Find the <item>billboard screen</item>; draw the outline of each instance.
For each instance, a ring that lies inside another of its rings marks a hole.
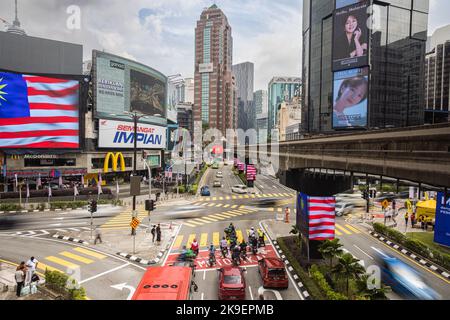
[[[80,86],[79,81],[5,72],[0,72],[0,148],[29,149],[80,149],[79,116],[79,96]]]
[[[94,51],[93,56],[94,84],[96,116],[100,118],[114,114],[119,116],[124,114],[125,111],[136,111],[149,116],[153,116],[158,114],[165,118],[166,114],[166,106],[167,78],[161,73],[151,68],[133,61],[129,60],[103,52]]]
[[[175,123],[177,123],[177,108],[178,100],[177,89],[175,84],[169,81],[168,84],[168,88],[167,93],[168,91],[167,98],[168,98],[167,105],[167,119]]]
[[[357,67],[368,66],[368,40],[369,30],[367,26],[368,15],[367,11],[368,5],[368,1],[360,1],[355,4],[335,10],[334,19],[334,25],[333,29],[334,34],[333,41],[333,71],[343,70]]]
[[[439,192],[437,198],[437,203],[435,224],[434,233],[434,242],[443,245],[450,247],[450,194],[445,197],[443,192]]]
[[[360,128],[368,127],[368,98],[369,86],[368,67],[363,68],[358,68],[334,73],[333,96],[333,129]]]
[[[336,0],[336,9],[342,8],[347,6],[352,5],[357,3],[367,1],[365,0]]]
[[[125,121],[106,120],[100,119],[99,122],[99,148],[116,148],[120,149],[123,148],[134,149],[134,123]],[[165,149],[166,145],[166,128],[159,126],[139,123],[137,130],[137,147],[140,149]]]

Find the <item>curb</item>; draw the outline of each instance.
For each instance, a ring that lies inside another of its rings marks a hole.
[[[171,244],[175,237],[176,236],[172,236],[169,241],[165,248],[164,248],[158,253],[156,258],[152,260],[146,260],[128,253],[118,252],[117,255],[134,262],[147,266],[156,264],[160,262],[165,254],[169,249]]]
[[[31,210],[10,211],[0,211],[0,214],[9,214],[24,213],[28,213],[45,212],[57,212],[64,211],[61,209],[47,209],[39,210],[35,209],[33,210],[29,209]],[[83,207],[79,208],[73,208],[75,209],[69,208],[65,209],[65,211],[79,210],[83,210]]]
[[[89,245],[89,243],[83,240],[78,239],[66,236],[63,236],[56,234],[51,237],[56,238],[62,240],[74,242],[86,245]]]
[[[425,259],[415,254],[401,246],[391,241],[384,236],[377,233],[373,231],[369,231],[369,234],[381,241],[400,253],[406,255],[417,262],[421,265],[426,267],[435,273],[440,275],[449,280],[450,280],[450,274],[443,270],[443,268],[437,266]]]
[[[277,241],[272,239],[271,237],[271,233],[269,233],[267,229],[268,229],[265,223],[261,223],[265,230],[267,235],[270,239],[275,249],[278,253],[281,258],[284,262],[288,271],[294,280],[305,300],[311,300],[311,297],[309,293],[300,280],[299,276],[296,273],[294,269],[291,265],[289,261],[284,254],[279,245]]]

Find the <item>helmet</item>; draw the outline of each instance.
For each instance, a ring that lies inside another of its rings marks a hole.
[[[250,229],[254,231],[254,227],[253,227]]]

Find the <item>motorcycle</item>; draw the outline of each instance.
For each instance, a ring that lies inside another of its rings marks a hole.
[[[253,255],[256,255],[258,251],[258,245],[254,243],[252,243],[251,247]]]
[[[195,261],[195,256],[186,256],[186,254],[180,254],[177,259],[179,261],[180,261],[187,262],[185,261],[191,262]]]
[[[238,254],[233,254],[232,257],[233,266],[239,266],[240,264],[240,258]]]
[[[222,246],[221,251],[223,258],[226,258],[228,254],[228,249],[227,247],[223,247]]]
[[[216,264],[216,262],[215,253],[211,252],[210,251],[209,257],[209,261],[208,259],[209,265],[211,267]]]
[[[262,236],[260,238],[259,236],[258,243],[258,247],[265,247],[265,238],[266,237]]]
[[[243,249],[241,249],[240,256],[241,254],[241,259],[244,260],[247,258],[247,248]]]
[[[226,238],[226,239],[231,241],[233,239],[237,239],[235,230],[228,228],[227,227],[224,231]]]

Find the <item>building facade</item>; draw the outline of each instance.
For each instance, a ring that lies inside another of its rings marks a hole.
[[[424,73],[429,0],[412,1],[392,0],[383,2],[371,1],[345,1],[345,3],[357,6],[373,5],[373,12],[377,13],[376,19],[372,19],[373,23],[367,27],[367,38],[365,42],[365,54],[367,63],[359,64],[360,69],[351,69],[355,75],[357,70],[366,77],[365,109],[364,118],[358,129],[371,129],[420,125],[424,122]],[[335,125],[335,104],[340,96],[339,90],[343,88],[335,85],[342,82],[333,63],[333,52],[340,48],[333,44],[333,32],[338,33],[334,26],[336,17],[335,0],[305,0],[303,11],[303,63],[302,68],[303,90],[303,120],[302,131],[309,134],[332,133],[356,127],[351,125]],[[363,8],[363,12],[368,12],[367,8]],[[366,13],[367,21],[371,21]]]
[[[177,106],[177,122],[179,127],[182,128],[189,130],[189,131],[192,135],[194,131],[193,114],[193,104],[189,103],[179,103]]]
[[[272,130],[276,128],[278,120],[277,117],[277,113],[279,105],[284,102],[289,102],[295,97],[300,97],[301,91],[301,79],[297,77],[275,77],[269,82],[268,89],[268,123],[267,127],[269,135]]]
[[[232,70],[235,77],[236,85],[237,104],[237,108],[238,128],[242,129],[245,131],[251,128],[255,128],[255,124],[256,116],[254,108],[253,98],[254,86],[254,64],[250,62],[245,62],[233,66]]]
[[[268,94],[266,90],[259,90],[254,92],[253,96],[254,106],[256,121],[256,129],[258,133],[258,142],[267,142],[267,136],[268,114]]]
[[[436,30],[429,40],[429,46],[430,50],[427,54],[426,58],[425,73],[425,123],[432,124],[450,121],[449,113],[450,97],[450,25],[449,25]]]
[[[193,113],[195,122],[200,121],[211,128],[216,128],[220,130],[225,134],[227,128],[235,128],[235,109],[233,89],[232,64],[233,41],[231,28],[225,15],[215,4],[201,12],[200,20],[197,21],[197,26],[195,30],[195,67],[194,108]]]
[[[294,125],[298,126],[301,122],[301,105],[299,97],[296,97],[289,102],[283,102],[279,105],[277,113],[277,124],[276,128],[279,132],[280,141],[287,141],[287,128]]]

